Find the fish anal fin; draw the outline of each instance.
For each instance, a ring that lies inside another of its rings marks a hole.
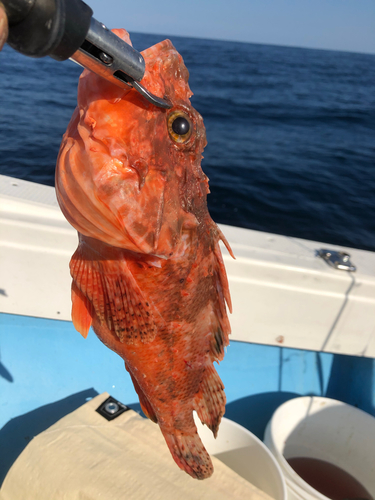
[[[82,292],[73,281],[71,290],[72,306],[72,318],[73,324],[76,330],[86,339],[90,328],[92,321],[91,309],[91,305],[88,300]]]
[[[144,297],[135,279],[128,268],[125,259],[113,260],[101,259],[86,247],[80,245],[71,259],[70,268],[74,286],[74,292],[85,305],[89,312],[95,313],[101,324],[105,324],[110,331],[114,332],[120,341],[129,344],[148,343],[155,338],[157,330],[155,318],[157,313],[151,304]],[[80,327],[78,319],[76,324]],[[78,312],[75,317],[79,317]]]
[[[145,395],[143,391],[140,387],[136,379],[131,372],[125,365],[125,367],[129,373],[131,377],[134,387],[134,388],[137,393],[142,410],[147,417],[155,423],[159,422],[158,421],[157,417],[148,399]]]
[[[190,434],[175,430],[168,432],[165,429],[161,428],[164,437],[173,458],[177,465],[195,479],[205,479],[210,477],[214,471],[211,459],[202,442],[197,432]]]
[[[226,398],[224,390],[224,386],[220,378],[213,365],[209,366],[211,367],[206,368],[200,385],[200,389],[194,400],[194,407],[202,423],[207,425],[216,438],[221,419],[225,411]]]

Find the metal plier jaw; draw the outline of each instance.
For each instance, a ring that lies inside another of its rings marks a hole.
[[[145,72],[145,62],[141,54],[109,30],[101,23],[92,17],[93,10],[81,0],[2,0],[8,17],[9,27],[8,45],[23,54],[32,57],[42,57],[48,55],[57,60],[61,61],[69,58],[84,67],[103,77],[122,88],[134,88],[139,92],[150,102],[156,106],[166,109],[172,108],[172,104],[166,99],[155,96],[140,84]]]
[[[155,105],[162,108],[168,109],[172,107],[171,103],[167,100],[156,96],[151,93],[140,84],[145,72],[145,62],[143,56],[131,46],[126,43],[113,33],[104,25],[92,17],[90,23],[90,27],[84,41],[80,47],[70,58],[70,59],[110,81],[118,86],[125,88],[133,87],[144,97],[150,102]]]

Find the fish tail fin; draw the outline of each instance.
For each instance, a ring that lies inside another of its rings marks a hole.
[[[78,287],[73,280],[71,292],[72,304],[72,321],[75,328],[86,339],[90,328],[92,321],[91,304],[82,292]]]
[[[172,456],[178,466],[192,477],[195,479],[205,479],[209,477],[213,474],[213,467],[211,459],[202,442],[197,432],[193,434],[187,434],[173,430],[173,433],[161,429]]]
[[[225,411],[226,398],[224,390],[224,386],[220,378],[213,365],[212,365],[204,371],[204,376],[200,385],[200,389],[195,398],[194,403],[194,407],[202,423],[208,426],[216,438],[221,419]]]
[[[148,399],[139,385],[136,379],[128,368],[125,362],[125,367],[126,369],[129,373],[131,377],[134,387],[134,388],[137,393],[142,410],[147,417],[155,423],[159,422],[158,421],[157,417],[154,410],[151,405]]]

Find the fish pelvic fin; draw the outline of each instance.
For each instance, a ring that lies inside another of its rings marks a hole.
[[[166,432],[165,429],[161,428],[163,435],[174,460],[179,467],[195,479],[205,479],[210,477],[214,471],[211,459],[202,442],[197,432],[189,434],[174,430],[173,432]]]
[[[226,398],[224,390],[224,386],[220,378],[213,365],[207,367],[200,385],[200,389],[194,400],[194,407],[202,423],[208,426],[216,438],[221,419],[225,411]]]
[[[136,379],[131,372],[127,367],[125,363],[125,368],[129,373],[134,386],[134,388],[137,393],[142,410],[147,417],[148,418],[155,423],[159,422],[158,421],[157,417],[148,399],[145,395],[143,391],[140,387],[137,380]]]
[[[236,259],[234,254],[229,243],[224,235],[218,226],[216,226],[218,232],[219,238],[223,243],[228,251],[228,252],[233,259]]]
[[[73,324],[76,330],[86,339],[92,322],[91,304],[74,282],[73,281],[71,290],[72,306],[72,318]]]
[[[96,315],[100,323],[107,326],[109,330],[115,334],[120,341],[129,344],[142,344],[150,342],[155,338],[157,331],[154,309],[150,303],[145,299],[135,279],[129,270],[125,260],[110,260],[102,259],[80,244],[73,256],[70,263],[70,269],[73,280],[72,290],[77,306],[73,306],[73,322],[78,331],[86,332],[81,325],[83,316],[84,304],[88,314]],[[88,322],[88,317],[86,321],[85,326]]]

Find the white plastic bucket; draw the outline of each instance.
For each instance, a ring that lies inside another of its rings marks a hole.
[[[280,406],[273,415],[266,429],[264,441],[273,453],[283,472],[286,481],[288,492],[288,500],[327,500],[327,498],[312,487],[299,476],[285,460],[294,457],[306,457],[318,459],[332,463],[350,474],[359,481],[368,492],[375,498],[375,418],[359,409],[335,400],[319,397],[301,397],[289,401]]]
[[[287,500],[287,495],[286,484],[280,467],[272,454],[260,439],[240,425],[224,417],[221,422],[217,439],[214,438],[211,431],[205,426],[200,423],[197,416],[195,422],[197,426],[199,434],[208,452],[216,457],[241,476],[276,500]]]

